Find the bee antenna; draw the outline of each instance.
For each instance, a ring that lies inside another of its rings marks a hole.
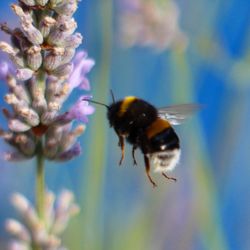
[[[87,99],[85,100],[91,103],[93,103],[104,106],[108,109],[109,109],[109,106],[103,103],[96,101]]]
[[[114,103],[115,103],[115,99],[114,94],[111,88],[110,91],[113,102]]]

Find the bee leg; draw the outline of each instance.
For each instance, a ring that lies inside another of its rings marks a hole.
[[[162,174],[165,178],[166,178],[170,180],[172,180],[176,182],[178,180],[176,178],[167,176],[163,171]]]
[[[137,165],[137,162],[135,156],[135,152],[137,148],[137,146],[133,145],[132,151],[133,163],[135,165]]]
[[[121,154],[122,152],[121,157],[121,158],[119,162],[119,165],[121,165],[124,159],[125,153],[125,148],[124,137],[119,135],[119,141],[118,145],[121,149]]]
[[[150,182],[152,183],[153,187],[157,187],[156,183],[153,181],[150,175],[150,164],[149,159],[145,154],[144,157],[146,172],[147,176]]]

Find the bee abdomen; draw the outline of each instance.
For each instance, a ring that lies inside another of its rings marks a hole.
[[[152,126],[148,128],[147,134],[149,141],[149,147],[147,153],[149,157],[155,172],[164,172],[173,170],[179,161],[181,152],[180,150],[179,139],[177,135],[174,130],[168,122],[160,119],[158,119]]]
[[[155,172],[165,172],[173,170],[175,168],[179,161],[181,152],[180,148],[175,148],[177,149],[164,151],[160,152],[157,152],[149,154],[149,156],[150,160]]]

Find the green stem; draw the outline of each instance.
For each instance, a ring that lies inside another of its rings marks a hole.
[[[44,218],[44,210],[45,186],[45,173],[44,160],[42,148],[42,141],[41,139],[38,143],[37,150],[37,157],[36,176],[36,208],[39,219],[43,222]],[[32,250],[42,250],[42,248],[33,242],[32,243]]]
[[[37,152],[37,163],[36,182],[36,202],[37,212],[40,219],[41,220],[45,219],[44,218],[44,206],[45,188],[45,183],[44,179],[45,179],[44,163],[44,159],[42,151],[42,142],[40,141],[38,145]]]
[[[46,87],[45,80],[45,75],[43,71],[39,71],[37,75],[37,86],[44,92]]]

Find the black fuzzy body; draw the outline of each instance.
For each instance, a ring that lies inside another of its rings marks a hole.
[[[132,102],[131,102],[127,110],[121,115],[120,111],[123,100],[114,103],[110,105],[107,115],[111,127],[113,127],[116,132],[119,136],[125,136],[128,142],[132,144],[138,144],[139,137],[142,135],[146,128],[156,120],[158,116],[157,109],[153,106],[145,101],[140,99],[136,99]]]
[[[159,118],[157,109],[149,103],[141,99],[136,98],[130,102],[125,112],[121,113],[121,107],[126,98],[110,105],[108,110],[107,117],[109,121],[111,127],[113,127],[116,132],[119,136],[124,136],[129,143],[135,146],[140,148],[144,154],[158,152],[166,150],[172,150],[180,147],[179,144],[179,139],[173,128],[170,126],[164,129],[159,133],[155,134],[152,138],[148,138],[148,130],[150,130],[153,123]]]
[[[161,172],[165,178],[176,180],[175,178],[171,178],[166,175],[165,172],[170,171],[177,165],[180,157],[180,149],[179,138],[168,121],[159,117],[157,109],[154,106],[143,100],[135,97],[125,97],[124,99],[114,103],[109,106],[107,116],[111,127],[113,127],[119,138],[119,145],[121,149],[122,155],[119,165],[121,164],[124,158],[125,146],[124,140],[133,145],[132,155],[134,160],[134,165],[136,162],[134,152],[136,148],[140,148],[144,156],[145,167],[147,175],[151,183],[156,186],[149,173],[151,164],[156,172]]]
[[[139,146],[144,154],[151,154],[156,152],[160,152],[178,149],[180,148],[180,144],[179,139],[177,135],[172,127],[168,127],[161,132],[153,136],[152,138],[148,138],[147,133],[145,130],[139,138]],[[150,129],[150,128],[151,127],[147,128]]]

